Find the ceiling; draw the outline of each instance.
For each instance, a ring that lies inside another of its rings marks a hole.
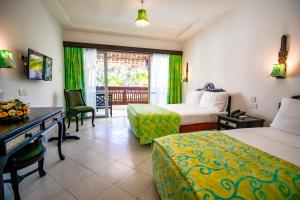
[[[78,30],[92,32],[110,33],[112,34],[136,36],[176,41],[183,41],[199,31],[208,24],[225,14],[235,7],[239,0],[145,0],[143,8],[147,10],[150,26],[144,29],[138,28],[133,25],[137,14],[137,10],[141,7],[139,0],[51,0],[40,0],[50,12],[63,26],[65,30]]]

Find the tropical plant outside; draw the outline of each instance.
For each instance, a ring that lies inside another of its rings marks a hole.
[[[147,67],[145,66],[135,66],[128,64],[108,63],[108,86],[112,86],[119,87],[117,86],[130,87],[147,87],[148,85],[148,74]],[[97,64],[97,83],[100,87],[104,85],[104,68],[103,63],[99,62]]]

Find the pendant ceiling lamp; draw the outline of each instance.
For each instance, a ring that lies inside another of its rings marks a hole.
[[[149,23],[146,11],[147,10],[143,9],[143,6],[144,0],[141,0],[142,8],[138,10],[138,13],[137,18],[135,22],[135,26],[142,28],[144,28],[148,26],[149,26],[150,23]]]

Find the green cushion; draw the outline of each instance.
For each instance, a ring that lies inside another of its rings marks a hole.
[[[17,163],[21,163],[26,162],[45,152],[45,147],[40,143],[30,143],[21,149],[11,156],[11,158],[16,160]]]
[[[70,111],[73,112],[90,112],[94,110],[92,107],[86,106],[78,106],[70,108]]]
[[[68,91],[66,92],[66,96],[68,100],[69,104],[70,107],[79,106],[85,106],[85,104],[82,98],[82,96],[80,90],[76,91]]]

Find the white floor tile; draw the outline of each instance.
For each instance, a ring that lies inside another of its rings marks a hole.
[[[135,168],[138,169],[140,171],[141,171],[146,174],[150,176],[152,176],[152,159],[150,158],[148,159],[142,163],[137,167]]]
[[[74,196],[72,196],[69,192],[65,190],[64,192],[60,193],[57,195],[53,197],[48,199],[49,200],[76,200]]]
[[[151,157],[151,153],[150,149],[142,148],[143,149],[136,150],[131,152],[127,154],[119,160],[121,162],[131,167],[136,167],[138,166],[146,160]]]
[[[102,168],[106,167],[115,162],[116,162],[116,161],[107,157],[100,155],[96,155],[98,156],[93,157],[90,159],[86,160],[86,161],[81,163],[83,166],[90,170],[94,172],[96,172]]]
[[[93,158],[99,155],[98,153],[92,150],[88,149],[84,149],[84,150],[77,152],[72,153],[67,156],[74,160],[80,163],[84,163],[92,158]]]
[[[131,171],[117,182],[116,184],[131,194],[135,196],[140,196],[143,192],[152,182],[153,181],[151,177],[146,175],[143,173],[136,170],[133,170]]]
[[[152,182],[148,187],[142,194],[139,198],[141,200],[160,200],[159,194],[157,190],[154,182]]]
[[[20,193],[22,199],[27,200],[35,200],[46,199],[54,196],[58,194],[64,190],[58,183],[48,176],[47,175],[43,177],[36,180],[35,184],[26,184],[26,188],[24,188],[23,192]]]
[[[52,177],[59,183],[65,187],[69,187],[80,181],[86,177],[87,177],[92,174],[92,172],[84,167],[78,164],[73,161],[67,160],[66,160],[62,162],[63,164],[58,165],[50,169],[48,169],[48,174]]]
[[[107,167],[99,169],[97,172],[100,176],[112,183],[114,183],[127,174],[132,170],[132,168],[119,162],[116,162],[112,164],[107,166]]]
[[[101,193],[109,187],[112,185],[110,183],[99,176],[95,174],[93,174],[87,178],[77,183],[68,189],[77,199],[82,200],[86,200],[95,199]]]
[[[134,200],[137,198],[133,196],[126,192],[122,189],[120,187],[116,186],[113,185],[102,193],[100,193],[102,194],[95,199],[96,200]]]

